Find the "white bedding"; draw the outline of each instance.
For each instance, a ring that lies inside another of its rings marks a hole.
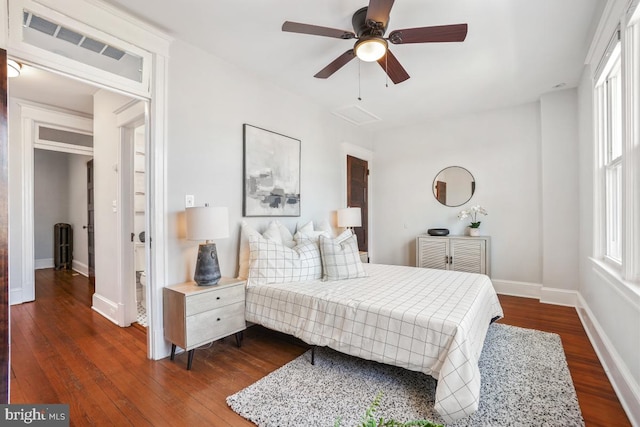
[[[499,301],[489,278],[484,275],[409,267],[372,264],[364,264],[368,277],[355,279],[324,282],[320,280],[279,284],[270,284],[247,287],[246,320],[295,336],[312,345],[327,346],[343,353],[426,373],[438,380],[435,407],[446,422],[452,422],[476,411],[479,405],[480,377],[478,361],[491,319],[503,315]]]

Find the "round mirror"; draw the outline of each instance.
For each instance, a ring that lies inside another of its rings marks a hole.
[[[433,183],[433,193],[436,199],[443,205],[452,207],[461,206],[470,200],[475,191],[475,181],[473,176],[467,169],[456,166],[452,166],[441,170],[436,176]]]

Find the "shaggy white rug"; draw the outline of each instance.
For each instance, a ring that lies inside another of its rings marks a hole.
[[[348,356],[326,348],[317,348],[314,366],[310,362],[310,351],[241,391],[227,398],[228,405],[237,413],[261,427],[314,426],[333,427],[337,418],[342,418],[341,427],[356,426],[378,393],[383,393],[377,416],[404,421],[424,419],[443,424],[442,418],[433,409],[436,381],[424,374]],[[479,410],[471,416],[458,421],[453,426],[501,427],[512,426],[585,426],[583,421],[559,335],[500,324],[490,326],[479,363],[482,379]]]

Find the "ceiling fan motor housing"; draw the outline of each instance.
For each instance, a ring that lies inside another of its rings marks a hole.
[[[363,7],[354,13],[352,19],[352,23],[354,30],[358,37],[363,37],[367,36],[372,37],[382,37],[386,31],[388,23],[369,21],[368,23],[366,19],[368,7]]]

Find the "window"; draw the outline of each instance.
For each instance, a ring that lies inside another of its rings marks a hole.
[[[640,13],[639,0],[633,0],[608,46],[603,57],[595,70],[594,102],[596,146],[595,226],[594,257],[611,267],[614,276],[626,283],[640,283]]]
[[[597,109],[599,130],[598,135],[600,176],[602,188],[602,195],[603,241],[602,249],[604,258],[618,265],[622,265],[622,176],[623,130],[622,112],[623,108],[620,42],[616,40],[609,52],[604,68],[596,86]]]

